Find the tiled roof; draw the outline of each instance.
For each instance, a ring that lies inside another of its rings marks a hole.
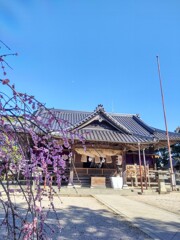
[[[95,109],[95,111],[90,114],[86,117],[78,122],[73,126],[72,125],[71,129],[80,128],[82,125],[90,120],[91,120],[96,116],[100,115],[106,118],[106,120],[112,124],[114,126],[121,132],[129,134],[131,134],[131,132],[122,124],[114,118],[109,114],[105,112],[104,108],[100,105]]]
[[[119,114],[107,113],[104,109],[102,105],[98,105],[94,112],[88,112],[67,110],[49,109],[57,119],[61,119],[61,126],[62,128],[72,132],[78,129],[79,133],[84,136],[86,140],[93,141],[115,142],[122,143],[152,142],[155,141],[166,141],[166,132],[162,130],[156,129],[149,126],[140,119],[137,115],[133,114]],[[88,129],[88,123],[98,116],[104,120],[102,121],[106,121],[115,128],[112,130],[94,128]],[[44,123],[47,123],[49,118],[49,112],[41,109],[37,114],[43,118]],[[180,142],[180,133],[176,133],[170,132],[169,135],[171,140]],[[59,129],[59,125],[55,120],[52,124],[52,131],[57,132]],[[85,124],[86,126],[85,130],[84,128]]]
[[[162,130],[158,129],[155,129],[155,131],[154,136],[158,139],[162,140],[166,140],[166,132]],[[170,140],[175,141],[179,141],[180,143],[180,133],[172,132],[167,133],[169,134],[169,136]]]
[[[122,143],[133,143],[142,142],[144,143],[153,142],[153,138],[147,137],[139,136],[128,134],[121,133],[117,131],[105,130],[90,130],[90,131],[81,129],[83,130],[80,130],[79,133],[83,135],[86,140],[93,141],[107,142]]]

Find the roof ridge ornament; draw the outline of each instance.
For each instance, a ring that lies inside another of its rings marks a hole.
[[[94,115],[98,114],[99,113],[103,113],[103,115],[105,115],[108,119],[114,123],[115,123],[116,126],[118,126],[118,128],[122,129],[120,130],[128,134],[132,134],[131,133],[126,127],[121,124],[114,118],[108,113],[106,112],[102,104],[99,104],[96,108],[93,114]],[[103,121],[102,120],[100,116],[100,120],[99,122]]]
[[[95,112],[105,112],[105,110],[102,104],[98,104],[98,105],[95,110]]]
[[[175,131],[176,133],[180,133],[180,126],[178,126]]]

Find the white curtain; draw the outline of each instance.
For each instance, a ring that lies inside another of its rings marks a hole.
[[[100,157],[105,158],[106,158],[106,163],[111,163],[112,161],[111,155],[112,156],[118,156],[119,159],[118,160],[122,161],[122,152],[121,150],[107,149],[98,149],[90,148],[85,150],[82,148],[75,148],[75,150],[78,154],[82,155],[81,160],[81,162],[86,162],[87,160],[87,156],[92,157],[90,158],[95,158],[95,163],[99,163],[100,161]]]

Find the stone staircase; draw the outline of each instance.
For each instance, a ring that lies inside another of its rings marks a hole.
[[[88,187],[92,186],[91,185],[91,175],[88,175],[78,174],[78,178],[75,174],[74,177],[74,178],[73,182],[75,186]],[[111,188],[111,184],[109,176],[105,176],[106,178],[106,186],[107,188]]]

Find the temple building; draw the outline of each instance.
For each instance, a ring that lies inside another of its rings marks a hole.
[[[69,184],[78,184],[82,186],[88,186],[92,185],[92,178],[97,177],[105,179],[104,185],[108,186],[110,177],[112,176],[121,175],[123,179],[123,185],[131,184],[135,184],[133,178],[136,174],[136,181],[138,181],[138,174],[144,174],[145,169],[152,170],[156,169],[156,159],[155,150],[167,146],[166,132],[162,130],[152,127],[142,121],[138,114],[131,114],[109,113],[105,111],[103,105],[98,105],[96,109],[92,112],[68,110],[51,109],[51,111],[59,120],[63,120],[63,128],[67,128],[68,133],[77,135],[80,137],[75,138],[72,144],[72,159],[70,160],[69,177]],[[180,142],[180,133],[169,132],[169,136],[171,145]],[[37,114],[47,120],[49,112],[42,109]],[[54,122],[52,129],[52,134],[56,135],[56,131],[59,130],[58,125]],[[60,139],[63,136],[59,136]]]

